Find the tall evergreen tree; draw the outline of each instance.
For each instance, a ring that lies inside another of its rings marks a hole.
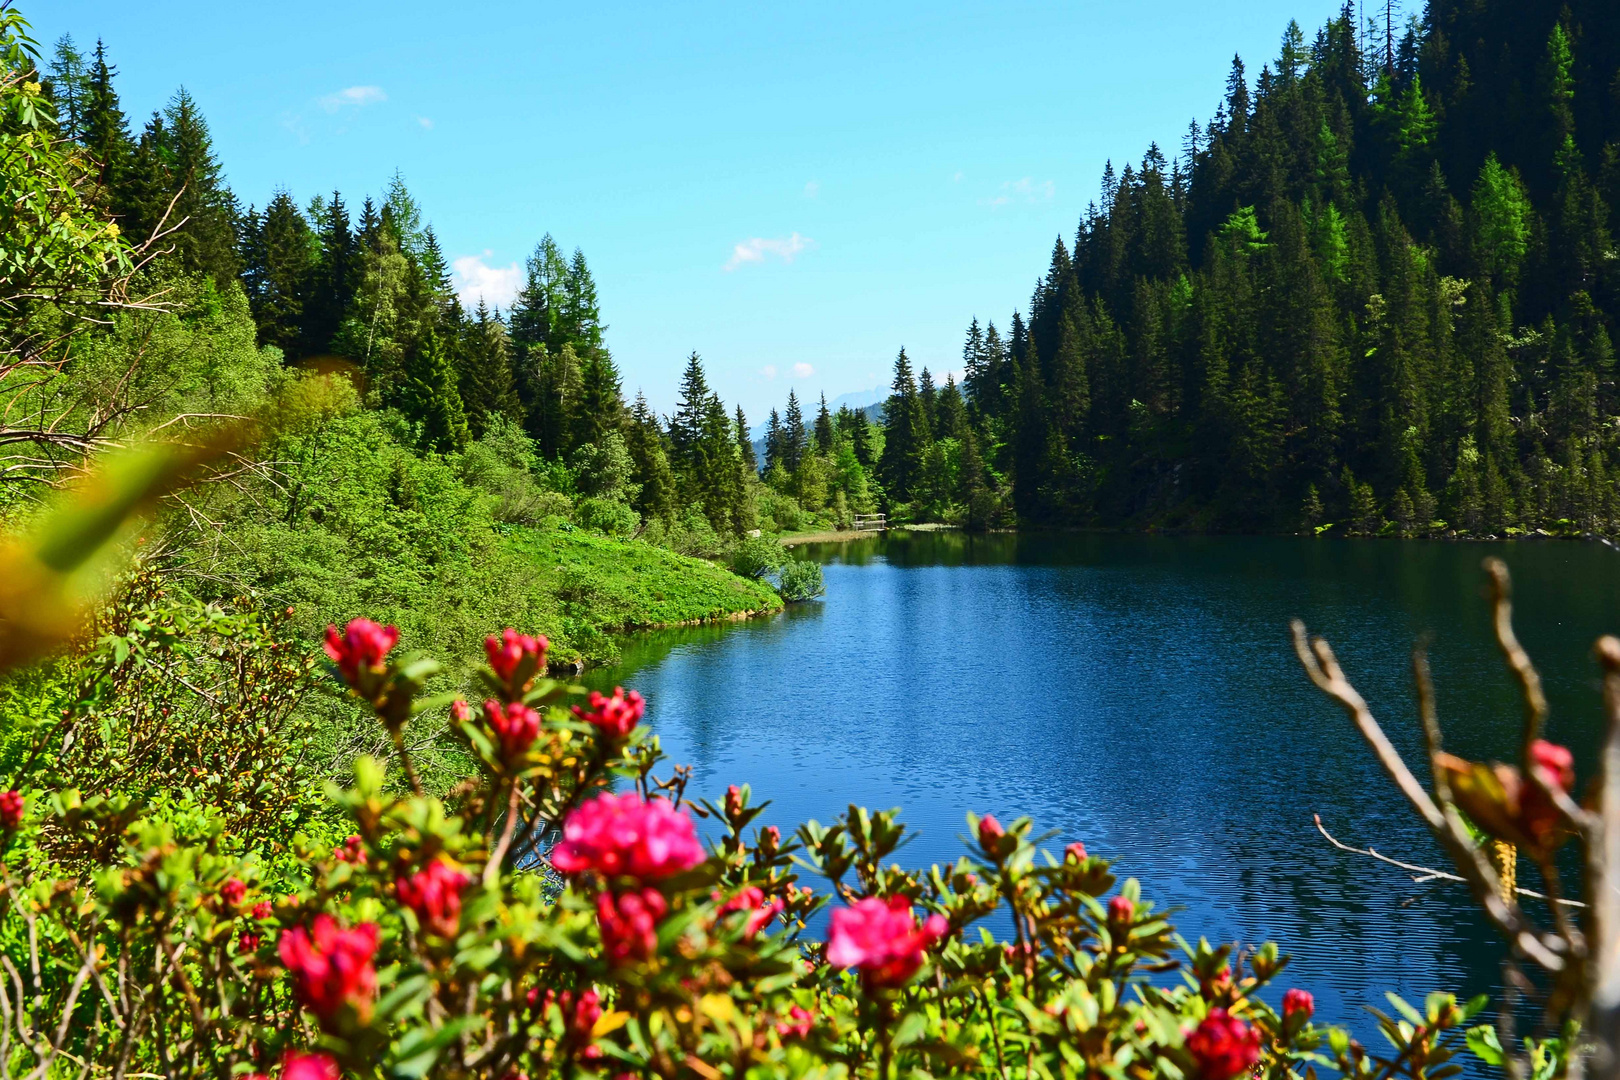
[[[458,390],[455,367],[438,333],[429,333],[418,347],[412,349],[407,359],[403,403],[406,416],[420,424],[423,449],[444,453],[459,451],[465,447],[469,433],[463,404]]]
[[[525,413],[515,389],[507,330],[498,312],[492,313],[481,298],[473,317],[464,328],[464,339],[458,353],[460,367],[458,384],[472,438],[481,437],[490,426],[494,417],[501,416],[520,424]]]
[[[909,502],[913,496],[913,487],[921,476],[923,459],[928,443],[928,428],[921,398],[906,352],[903,347],[897,355],[891,393],[886,406],[884,426],[885,441],[879,465],[880,472],[887,494],[894,503]]]
[[[827,404],[825,393],[821,393],[819,407],[814,427],[814,437],[816,450],[821,453],[827,453],[831,451],[834,438],[834,427],[832,417]]]
[[[790,389],[783,423],[782,464],[791,473],[799,468],[800,462],[809,445],[809,440],[802,412],[794,391]]]

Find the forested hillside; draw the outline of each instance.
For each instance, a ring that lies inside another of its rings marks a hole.
[[[282,190],[255,207],[232,191],[198,103],[182,89],[142,124],[127,118],[106,44],[85,55],[65,37],[36,62],[20,38],[8,55],[20,111],[10,121],[33,155],[12,154],[8,190],[44,183],[46,235],[16,258],[43,251],[37,286],[5,264],[7,352],[0,379],[0,528],[23,526],[53,489],[72,485],[101,452],[143,439],[175,439],[240,417],[273,418],[268,441],[168,504],[140,542],[142,564],[196,599],[289,604],[302,635],[361,611],[399,625],[407,643],[466,659],[492,624],[515,624],[551,636],[555,662],[613,658],[612,630],[777,609],[778,594],[727,569],[743,531],[757,526],[757,481],[743,463],[734,419],[706,389],[696,411],[719,420],[680,442],[644,406],[625,406],[587,260],[544,237],[529,262],[528,284],[510,312],[462,309],[431,224],[397,172],[379,198],[361,197],[356,215],[337,190],[299,202]],[[74,291],[60,287],[59,245],[83,235],[93,255]],[[755,555],[752,577],[780,572],[780,560]]]
[[[980,523],[1181,527],[1226,530],[1511,534],[1524,530],[1613,533],[1620,522],[1620,416],[1611,333],[1620,302],[1615,210],[1620,207],[1620,5],[1596,1],[1435,0],[1421,18],[1386,23],[1384,5],[1359,28],[1351,6],[1310,39],[1290,23],[1277,56],[1255,75],[1235,58],[1225,99],[1206,123],[1193,122],[1180,148],[1149,147],[1140,163],[1109,170],[1072,239],[1059,236],[1026,311],[969,328],[963,353],[966,403],[898,358],[879,478],[890,513]]]

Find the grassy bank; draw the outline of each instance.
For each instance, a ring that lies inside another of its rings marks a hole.
[[[553,527],[513,528],[506,533],[507,548],[533,573],[529,586],[556,598],[550,613],[555,625],[533,628],[556,638],[572,654],[560,657],[594,663],[613,659],[616,651],[608,635],[634,630],[753,616],[781,610],[782,601],[768,585],[739,576],[715,564],[635,540],[618,539],[561,524]]]

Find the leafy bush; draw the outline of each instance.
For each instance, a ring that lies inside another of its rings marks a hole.
[[[618,500],[598,497],[588,497],[580,501],[574,511],[574,519],[580,526],[595,530],[609,536],[628,536],[635,533],[640,523],[639,515],[627,504]]]
[[[746,537],[739,542],[732,555],[732,569],[737,575],[757,580],[778,572],[790,558],[784,546],[774,537]]]
[[[776,588],[786,602],[802,602],[821,596],[826,592],[821,565],[807,560],[789,560],[779,571]]]

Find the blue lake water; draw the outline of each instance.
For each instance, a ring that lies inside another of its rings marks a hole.
[[[750,783],[784,833],[805,819],[833,820],[849,803],[901,808],[917,836],[900,858],[912,866],[952,860],[962,852],[966,810],[1032,818],[1060,844],[1077,839],[1142,882],[1145,896],[1180,907],[1179,928],[1190,940],[1277,941],[1294,960],[1286,981],[1315,991],[1320,1017],[1372,1033],[1362,1005],[1385,1007],[1384,993],[1495,992],[1502,949],[1458,884],[1416,884],[1401,870],[1332,849],[1313,828],[1314,812],[1340,840],[1430,867],[1444,859],[1341,712],[1306,683],[1287,643],[1287,620],[1296,615],[1327,637],[1393,739],[1417,769],[1420,741],[1409,686],[1409,648],[1427,633],[1448,749],[1475,757],[1513,757],[1520,720],[1518,701],[1489,633],[1480,560],[1499,555],[1514,571],[1520,635],[1543,672],[1552,709],[1550,733],[1589,765],[1600,734],[1599,690],[1589,647],[1599,634],[1620,629],[1620,553],[1602,546],[1555,542],[1506,544],[1090,535],[976,537],[905,533],[803,551],[826,564],[827,598],[767,620],[654,634],[627,643],[623,665],[590,681],[637,687],[649,700],[649,722],[673,760],[694,766],[693,794],[718,796],[728,783]]]

